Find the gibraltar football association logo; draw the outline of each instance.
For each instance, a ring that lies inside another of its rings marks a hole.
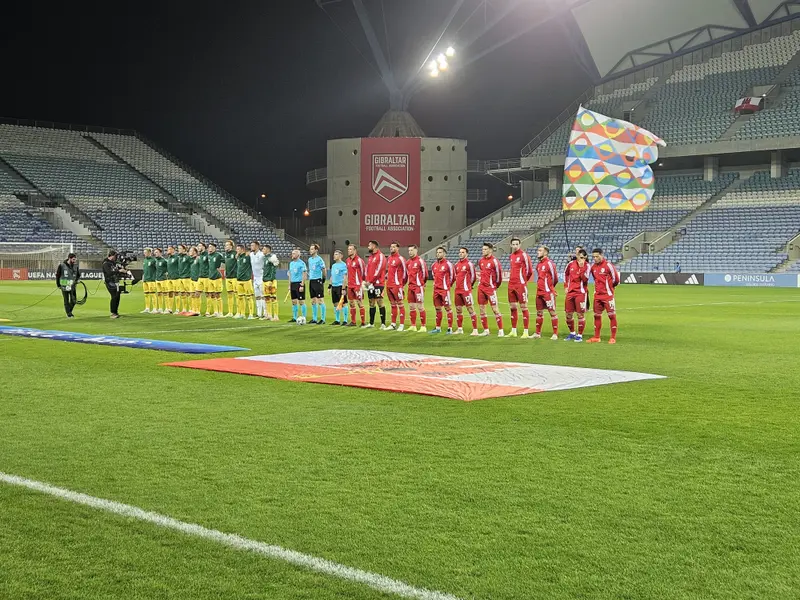
[[[390,203],[402,196],[408,191],[409,161],[409,154],[403,154],[377,153],[372,155],[372,188],[375,193]]]

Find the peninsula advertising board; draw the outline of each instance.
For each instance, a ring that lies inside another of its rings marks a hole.
[[[365,247],[370,240],[376,240],[383,248],[395,240],[402,246],[420,243],[421,167],[421,138],[364,138],[361,142],[360,236],[360,245]]]

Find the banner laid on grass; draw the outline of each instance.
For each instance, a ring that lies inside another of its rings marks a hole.
[[[429,395],[468,401],[642,380],[664,378],[658,375],[621,371],[493,361],[419,354],[362,350],[325,350],[318,351],[169,363],[165,366],[182,367],[290,380],[332,384],[353,387]]]
[[[130,338],[51,330],[42,330],[22,327],[0,326],[0,335],[7,335],[21,337],[102,345],[195,354],[204,354],[220,352],[242,351],[248,349],[242,347],[226,346],[135,338]]]

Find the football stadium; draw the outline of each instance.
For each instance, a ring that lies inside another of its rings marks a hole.
[[[0,599],[188,598],[419,599],[795,599],[800,597],[800,428],[798,336],[800,332],[800,2],[776,0],[455,0],[399,3],[394,0],[317,0],[302,8],[338,42],[389,101],[372,129],[321,126],[306,163],[300,208],[230,192],[176,151],[136,129],[32,120],[36,115],[5,115],[0,123]],[[575,71],[546,70],[531,97],[473,96],[447,107],[447,125],[412,115],[478,79],[482,60],[507,61],[518,78],[536,37],[550,34],[568,48]],[[468,138],[482,123],[483,101],[533,135],[511,158],[474,157]],[[154,128],[172,100],[162,95],[147,112]],[[209,166],[224,159],[221,141],[201,159]],[[553,118],[537,116],[536,105],[557,103]],[[358,113],[358,105],[332,104],[336,115]],[[564,88],[578,89],[584,80],[590,86],[561,103]],[[530,105],[526,124],[511,104]],[[198,140],[189,126],[178,135]]]

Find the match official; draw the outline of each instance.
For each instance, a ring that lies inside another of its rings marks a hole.
[[[63,298],[65,311],[67,318],[73,318],[73,309],[77,302],[75,286],[80,279],[80,272],[78,267],[76,254],[70,253],[67,258],[58,266],[56,274],[56,286],[61,290]]]

